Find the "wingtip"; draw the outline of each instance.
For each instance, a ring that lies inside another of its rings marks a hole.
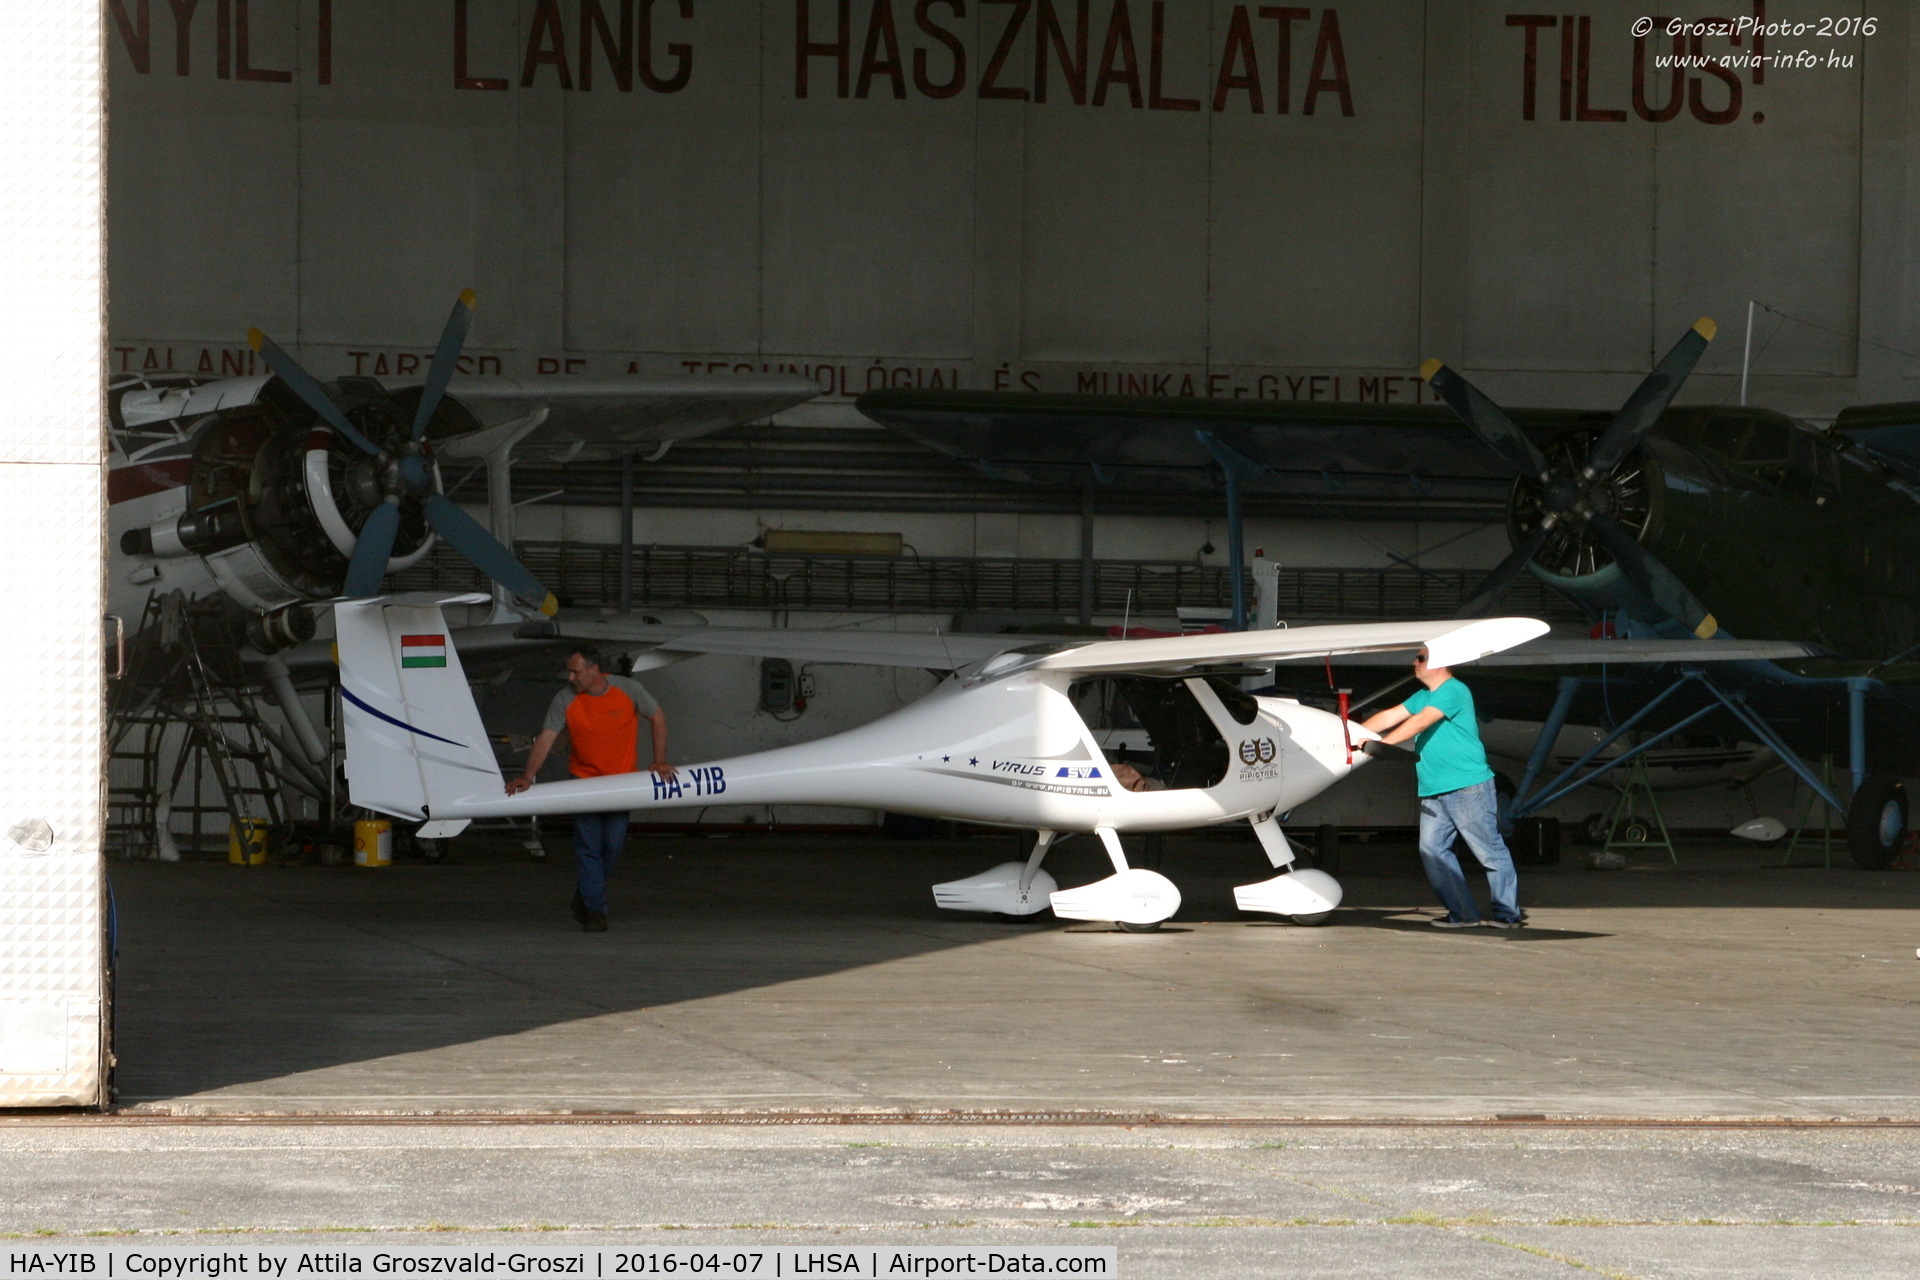
[[[1700,317],[1691,328],[1708,342],[1713,341],[1717,334],[1717,323],[1709,317]]]
[[[1429,358],[1420,367],[1420,375],[1423,381],[1430,382],[1436,373],[1444,366],[1440,360]]]
[[[261,351],[266,341],[266,336],[259,328],[250,328],[247,333],[247,339],[251,349],[257,352]]]
[[[557,597],[549,591],[538,610],[544,615],[550,618],[556,615],[560,606]]]
[[[477,310],[477,294],[471,288],[464,289],[459,296],[459,302],[470,311]]]

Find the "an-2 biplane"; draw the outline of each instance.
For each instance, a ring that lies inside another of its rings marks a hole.
[[[1476,590],[1462,615],[1490,610],[1519,573],[1530,572],[1580,605],[1604,634],[1671,639],[1682,644],[1667,664],[1476,674],[1478,705],[1498,717],[1546,722],[1514,805],[1517,816],[1537,811],[1594,779],[1595,767],[1620,767],[1675,734],[1701,725],[1769,746],[1817,796],[1846,816],[1852,857],[1866,868],[1886,867],[1905,845],[1911,823],[1905,782],[1920,770],[1920,403],[1851,407],[1825,427],[1760,408],[1670,404],[1715,332],[1707,319],[1685,333],[1617,412],[1499,408],[1455,371],[1431,360],[1422,372],[1446,407],[911,391],[871,392],[857,403],[869,417],[1006,480],[1123,492],[1179,485],[1227,492],[1236,547],[1241,492],[1366,501],[1378,508],[1484,503],[1504,487],[1512,553]],[[1543,777],[1553,743],[1566,723],[1602,726],[1606,736],[1574,766]],[[1733,638],[1800,645],[1800,656],[1733,656]],[[1837,761],[1852,783],[1843,796],[1819,758]],[[1599,755],[1631,734],[1640,740],[1602,761]]]

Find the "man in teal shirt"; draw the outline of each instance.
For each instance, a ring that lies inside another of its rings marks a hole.
[[[1421,818],[1418,850],[1429,881],[1448,914],[1431,922],[1441,928],[1519,927],[1527,918],[1517,905],[1517,879],[1511,855],[1499,831],[1496,788],[1479,735],[1471,691],[1446,668],[1428,668],[1424,649],[1414,657],[1413,675],[1425,688],[1402,704],[1369,717],[1362,727],[1382,734],[1381,742],[1391,745],[1412,739],[1419,757],[1416,769]],[[1453,849],[1456,835],[1461,836],[1487,873],[1492,900],[1491,918],[1483,920]]]

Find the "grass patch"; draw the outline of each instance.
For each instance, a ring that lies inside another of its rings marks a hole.
[[[1522,1252],[1607,1277],[1611,1280],[1636,1280],[1627,1273],[1599,1266],[1574,1257],[1543,1248],[1504,1239],[1496,1236],[1483,1234],[1478,1237],[1481,1241]]]

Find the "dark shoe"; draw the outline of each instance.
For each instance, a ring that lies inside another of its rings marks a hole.
[[[1522,910],[1516,918],[1508,920],[1494,919],[1484,919],[1479,922],[1484,927],[1511,929],[1523,927],[1528,923],[1529,919],[1528,913]]]
[[[606,913],[598,911],[588,911],[584,913],[583,927],[585,932],[606,932],[609,928]]]
[[[1450,914],[1442,917],[1431,919],[1428,923],[1433,927],[1444,929],[1468,929],[1476,927],[1483,922],[1464,920]]]
[[[569,904],[569,910],[576,922],[583,926],[587,923],[589,915],[581,894],[576,890]]]

